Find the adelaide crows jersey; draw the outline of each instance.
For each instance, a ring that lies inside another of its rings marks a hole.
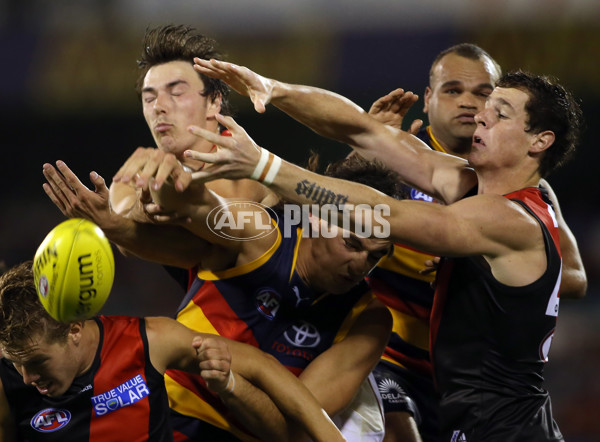
[[[177,314],[177,320],[195,331],[213,333],[255,346],[272,355],[297,376],[316,357],[344,338],[358,316],[374,298],[364,281],[346,294],[318,296],[303,282],[296,270],[298,252],[303,232],[298,228],[285,228],[287,221],[281,214],[274,217],[277,238],[272,246],[262,256],[247,264],[219,272],[199,271]],[[201,377],[175,370],[167,370],[166,380],[176,437],[197,439],[210,433],[220,438],[227,438],[218,429],[233,433],[237,438],[250,439],[243,428],[229,415],[219,399],[206,389]]]
[[[435,273],[422,275],[418,272],[424,269],[424,261],[433,259],[432,255],[398,243],[394,247],[393,255],[383,258],[369,276],[369,282],[375,295],[388,307],[393,317],[393,330],[388,344],[381,360],[388,362],[388,367],[398,366],[427,377],[432,377],[432,371],[429,352],[429,330],[430,316],[433,299],[433,291],[431,284],[435,278]],[[434,150],[445,152],[433,136],[429,126],[419,132],[418,136]],[[434,203],[433,198],[413,188],[407,188],[410,199]]]

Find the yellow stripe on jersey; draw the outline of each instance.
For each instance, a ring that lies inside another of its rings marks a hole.
[[[431,126],[428,126],[426,129],[427,132],[431,142],[431,148],[434,150],[445,153],[448,153],[441,145],[434,136],[431,130]]]
[[[407,315],[401,312],[388,307],[389,310],[393,318],[393,326],[392,331],[398,335],[402,340],[414,346],[425,350],[429,350],[429,323],[413,316]]]
[[[206,316],[202,310],[201,306],[194,303],[193,299],[177,314],[177,321],[183,324],[194,331],[213,334],[220,335]]]
[[[302,240],[302,236],[303,230],[300,226],[297,229],[297,240],[295,245],[294,250],[293,260],[290,272],[289,280],[290,282],[292,278],[294,273],[296,263],[298,255],[298,252],[301,240]]]
[[[368,291],[358,300],[354,306],[351,311],[346,317],[340,327],[337,334],[334,339],[333,344],[335,344],[343,340],[346,336],[350,329],[353,325],[360,314],[365,310],[367,306],[372,300],[376,298],[374,294],[370,291]]]
[[[244,441],[251,442],[257,441],[257,439],[253,438],[232,425],[216,410],[209,404],[185,388],[181,386],[166,373],[164,378],[169,400],[169,407],[181,414],[187,416],[202,420],[214,426],[224,430],[230,432],[238,438]]]
[[[211,280],[211,281],[230,278],[248,273],[263,265],[275,252],[278,248],[282,240],[281,231],[273,219],[272,221],[277,231],[277,238],[273,245],[262,255],[256,259],[240,266],[235,267],[221,271],[214,272],[205,270],[199,270],[197,274],[198,278],[205,280]]]
[[[404,365],[400,363],[395,359],[392,358],[388,356],[384,353],[381,358],[381,360],[383,360],[393,364],[397,366],[399,366],[405,369],[407,369],[408,368]]]
[[[422,275],[418,272],[425,268],[425,261],[432,259],[433,255],[398,245],[394,245],[394,248],[392,256],[382,258],[382,260],[378,263],[378,267],[416,279],[427,282],[431,282],[435,279],[435,274]]]

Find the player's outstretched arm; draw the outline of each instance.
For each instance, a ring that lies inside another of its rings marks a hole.
[[[218,394],[231,411],[255,434],[265,440],[303,440],[298,438],[303,428],[311,439],[318,441],[342,441],[343,437],[313,396],[299,380],[272,357],[254,347],[214,335],[197,333],[169,318],[146,318],[151,361],[157,370],[163,371],[167,368],[176,368],[199,374],[205,379],[209,388]]]
[[[446,203],[456,201],[475,185],[477,178],[464,160],[453,156],[436,154],[420,140],[408,133],[383,124],[368,115],[363,109],[343,96],[326,90],[308,86],[288,84],[263,77],[244,67],[221,61],[196,59],[195,69],[203,74],[226,81],[236,90],[252,99],[257,110],[262,112],[267,104],[271,103],[320,135],[339,141],[352,147],[361,155],[368,159],[378,159],[397,172],[405,182]]]
[[[95,188],[94,190],[88,189],[63,161],[57,161],[56,167],[46,163],[43,167],[43,172],[47,182],[43,184],[44,192],[67,218],[79,217],[92,221],[100,227],[111,241],[126,255],[133,255],[153,262],[185,268],[189,268],[199,264],[208,246],[205,241],[180,226],[155,225],[150,222],[139,222],[116,213],[112,210],[109,200],[109,192],[103,178],[95,172],[90,173],[90,179]]]

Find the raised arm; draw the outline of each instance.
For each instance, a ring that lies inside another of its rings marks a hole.
[[[195,59],[195,68],[201,73],[224,80],[238,92],[251,98],[257,111],[264,112],[266,104],[271,103],[319,134],[351,146],[366,159],[378,159],[397,172],[405,182],[447,203],[455,201],[461,197],[476,184],[476,177],[465,160],[448,155],[435,154],[419,139],[394,127],[384,125],[370,116],[361,108],[346,98],[332,92],[314,87],[288,84],[260,76],[247,68],[224,62]]]
[[[333,204],[344,213],[337,219],[351,219],[365,212],[353,209],[360,204],[368,204],[372,211],[370,216],[376,217],[376,207],[389,210],[384,216],[387,226],[379,221],[380,227],[388,229],[385,237],[433,254],[443,256],[460,256],[483,255],[488,261],[497,279],[506,284],[521,285],[531,282],[540,276],[539,269],[546,266],[545,251],[535,247],[541,243],[541,230],[537,222],[516,204],[499,195],[479,195],[461,200],[450,205],[430,204],[407,200],[398,201],[364,185],[314,174],[287,162],[273,159],[272,154],[265,150],[257,151],[252,141],[240,138],[235,142],[210,138],[224,148],[214,154],[202,154],[186,151],[186,155],[212,163],[211,167],[192,175],[198,179],[211,179],[225,176],[231,178],[250,177],[270,183],[271,188],[289,201],[300,204]],[[271,158],[270,161],[259,162],[259,158]],[[231,123],[230,130],[236,133],[237,129]],[[523,279],[524,269],[530,270]],[[213,137],[204,131],[202,136]]]
[[[344,439],[315,398],[298,379],[273,358],[254,347],[233,341],[214,335],[196,333],[179,323],[169,318],[146,318],[151,360],[156,369],[162,372],[167,368],[179,369],[199,374],[207,381],[207,385],[217,393],[232,412],[258,436],[266,440],[300,440],[295,436],[299,429],[289,422],[296,422],[304,428],[314,441],[339,441]],[[281,413],[289,418],[287,421]]]
[[[126,255],[133,255],[157,263],[185,268],[190,268],[198,265],[210,246],[207,242],[180,226],[170,225],[156,225],[149,222],[140,222],[115,213],[111,208],[109,201],[109,193],[103,178],[95,172],[90,173],[90,179],[95,187],[93,191],[87,188],[63,161],[58,161],[55,167],[47,163],[43,165],[43,172],[47,182],[43,186],[44,191],[65,216],[85,218],[97,224],[114,244]]]
[[[562,277],[560,290],[561,298],[581,299],[586,296],[587,286],[587,278],[585,269],[579,251],[576,239],[563,217],[557,198],[553,190],[547,181],[542,179],[539,186],[547,190],[549,198],[553,204],[554,209],[558,223],[559,231],[559,236],[563,265]]]

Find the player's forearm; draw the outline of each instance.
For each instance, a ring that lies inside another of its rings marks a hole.
[[[228,409],[235,417],[240,422],[251,432],[256,436],[262,440],[277,440],[286,441],[288,433],[286,419],[266,393],[256,387],[239,374],[234,372],[233,376],[235,380],[232,391],[226,391],[219,393],[219,396]]]
[[[365,111],[356,104],[342,96],[329,91],[309,86],[287,84],[280,82],[275,82],[273,87],[271,103],[320,135],[348,144],[354,144],[354,138],[357,133],[363,133],[369,129],[369,123],[371,119]]]
[[[399,174],[403,181],[446,203],[451,203],[462,197],[476,183],[474,173],[465,170],[466,164],[464,160],[441,155],[433,151],[418,138],[408,133],[380,123],[371,117],[362,109],[351,101],[340,95],[321,89],[275,82],[272,100],[273,104],[320,135],[336,140],[349,145],[362,156],[370,160],[378,160]]]
[[[116,215],[115,221],[101,227],[110,241],[117,245],[126,256],[133,255],[145,260],[165,265],[170,265],[183,268],[189,268],[199,264],[203,251],[208,246],[202,240],[186,230],[178,226],[156,225],[138,222]]]
[[[277,431],[284,431],[291,436],[296,436],[303,433],[303,428],[313,441],[330,441],[343,440],[342,436],[310,391],[306,388],[302,382],[272,357],[255,348],[246,348],[248,354],[243,365],[240,369],[246,379],[266,393],[275,406],[287,417],[287,422]],[[232,364],[235,368],[236,362],[239,358],[235,357]],[[293,440],[302,440],[294,437]]]

